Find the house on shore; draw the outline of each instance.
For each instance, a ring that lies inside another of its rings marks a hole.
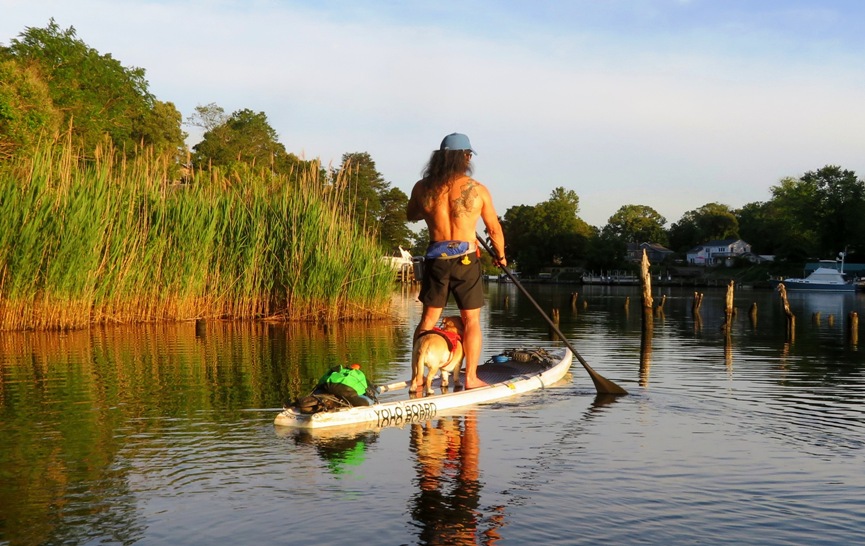
[[[642,260],[643,250],[645,250],[648,259],[651,264],[662,264],[667,258],[675,253],[671,250],[658,243],[651,243],[645,242],[643,243],[627,243],[626,257],[627,261],[634,263],[640,263]]]
[[[689,250],[686,259],[688,264],[709,267],[713,267],[723,265],[729,267],[733,265],[734,261],[738,258],[747,258],[751,255],[751,245],[740,239],[729,238],[728,239],[708,241]]]

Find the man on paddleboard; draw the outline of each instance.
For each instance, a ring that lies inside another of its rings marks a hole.
[[[507,265],[503,233],[488,190],[485,186],[472,178],[471,158],[474,153],[466,134],[453,133],[444,137],[439,149],[433,152],[420,180],[413,187],[407,207],[407,219],[411,222],[425,220],[429,232],[430,244],[425,255],[424,270],[419,298],[423,305],[422,317],[414,333],[415,340],[421,332],[433,329],[438,322],[449,294],[453,295],[464,323],[463,344],[466,362],[465,387],[469,389],[487,385],[476,376],[482,345],[480,322],[480,309],[484,302],[480,253],[476,237],[477,219],[482,219],[499,258],[496,263],[503,267]]]

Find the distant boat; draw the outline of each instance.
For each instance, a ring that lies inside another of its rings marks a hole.
[[[836,262],[831,260],[820,260],[818,268],[805,278],[786,278],[782,280],[777,280],[770,281],[774,288],[783,283],[785,287],[788,291],[823,291],[846,292],[855,292],[857,288],[856,284],[846,280],[843,274],[843,252],[840,272],[835,266]]]

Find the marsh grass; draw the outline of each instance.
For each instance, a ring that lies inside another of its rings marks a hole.
[[[170,321],[210,318],[258,319],[300,321],[366,320],[385,316],[394,279],[376,242],[363,234],[341,203],[341,183],[325,181],[313,162],[286,177],[251,168],[224,173],[216,169],[197,173],[185,184],[169,182],[170,163],[143,153],[133,160],[116,161],[110,149],[82,167],[71,145],[44,146],[37,155],[0,167],[0,330],[82,328],[94,324]]]

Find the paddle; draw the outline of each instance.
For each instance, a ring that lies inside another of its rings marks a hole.
[[[556,325],[509,270],[505,266],[498,264],[507,277],[512,281],[526,298],[530,301],[552,329],[579,361],[589,374],[594,384],[598,394],[621,395],[628,394],[626,390],[595,372],[570,343]],[[477,239],[494,260],[498,260],[498,255],[485,240],[476,234]]]

